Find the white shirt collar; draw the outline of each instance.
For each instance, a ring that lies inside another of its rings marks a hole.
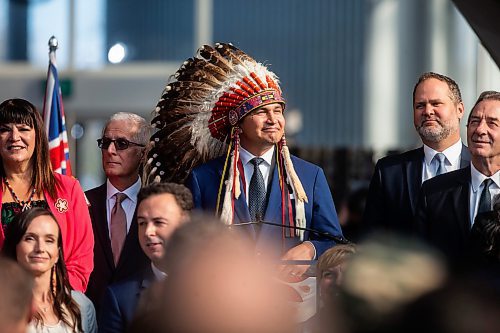
[[[472,191],[477,192],[479,188],[482,183],[486,178],[490,178],[495,184],[498,187],[500,187],[500,170],[498,171],[490,177],[488,177],[483,174],[475,168],[471,161],[470,166],[471,164],[471,179]]]
[[[152,271],[155,277],[156,281],[163,281],[167,276],[168,275],[155,266],[153,262],[151,262],[151,265]]]
[[[252,154],[242,147],[240,145],[240,152],[239,150],[240,155],[240,159],[243,165],[244,166],[249,163],[251,159],[258,157]],[[274,145],[272,148],[267,151],[261,156],[259,157],[263,158],[266,163],[270,166],[271,164],[274,152]]]
[[[123,191],[121,191],[121,193],[125,193],[129,199],[133,201],[135,203],[137,199],[137,195],[141,187],[141,179],[142,178],[138,177],[138,180],[132,185]],[[120,191],[113,186],[109,180],[108,178],[107,180],[107,200],[110,200],[111,197]]]
[[[446,156],[445,164],[449,165],[453,164],[453,162],[458,160],[461,154],[462,148],[462,143],[460,139],[456,143],[441,152]],[[439,152],[424,144],[423,146],[424,150],[425,158],[425,162],[428,167],[430,166],[435,156]]]

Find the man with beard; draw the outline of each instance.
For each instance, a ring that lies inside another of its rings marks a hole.
[[[450,259],[452,264],[463,264],[465,256],[471,251],[469,241],[472,226],[478,213],[492,211],[492,204],[500,193],[500,93],[495,91],[486,91],[480,95],[469,116],[467,124],[467,139],[472,158],[468,167],[434,178],[423,184],[416,212],[416,221],[422,236],[438,248]]]
[[[384,157],[378,161],[370,184],[364,217],[364,221],[369,229],[382,229],[409,234],[415,233],[416,229],[413,223],[420,189],[423,182],[437,175],[469,166],[470,154],[460,139],[459,123],[464,113],[464,108],[459,88],[456,82],[450,78],[440,74],[430,72],[422,74],[414,87],[413,96],[414,125],[423,143],[423,147],[395,155]]]

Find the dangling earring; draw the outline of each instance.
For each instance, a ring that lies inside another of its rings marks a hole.
[[[55,297],[56,294],[57,288],[57,278],[56,273],[55,266],[52,267],[51,277],[51,281],[52,293]]]

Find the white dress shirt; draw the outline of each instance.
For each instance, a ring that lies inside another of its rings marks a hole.
[[[121,204],[125,212],[127,221],[127,233],[128,233],[136,207],[137,203],[137,195],[141,187],[141,178],[139,177],[137,181],[133,185],[121,192],[122,193],[126,194],[127,198],[123,200]],[[114,206],[116,201],[115,194],[120,192],[120,191],[113,186],[108,179],[107,182],[107,195],[106,197],[107,219],[109,234],[110,238],[110,224],[111,212]]]
[[[500,171],[498,171],[490,177],[484,175],[477,170],[471,162],[471,172],[470,195],[470,200],[469,204],[470,212],[470,218],[471,226],[473,225],[477,212],[482,191],[484,187],[483,181],[487,178],[490,178],[493,182],[489,187],[492,200],[492,206],[498,197],[500,193]]]
[[[270,149],[261,156],[256,156],[252,154],[240,146],[239,157],[243,166],[246,186],[245,189],[245,193],[247,205],[248,205],[249,186],[254,170],[254,165],[249,161],[256,157],[260,157],[265,161],[258,166],[262,174],[266,191],[267,193],[268,180],[269,182],[270,169],[275,148]]]
[[[275,147],[274,147],[266,152],[261,156],[256,156],[252,154],[240,146],[239,157],[243,165],[245,177],[246,186],[245,191],[247,206],[248,204],[248,192],[249,186],[254,170],[254,165],[249,161],[256,157],[260,157],[264,159],[264,162],[259,165],[259,168],[263,176],[266,192],[268,184],[270,175],[270,170]],[[314,244],[309,241],[304,241],[308,243],[313,247],[314,252],[313,259],[316,258],[317,253]]]
[[[167,276],[167,274],[162,271],[156,266],[155,266],[153,262],[151,262],[151,266],[154,277],[155,275],[155,280],[158,281],[164,281]]]
[[[422,173],[422,183],[426,180],[435,177],[439,167],[439,161],[436,159],[434,159],[435,155],[440,152],[435,150],[424,144],[424,157]],[[457,170],[460,168],[462,145],[460,138],[456,143],[441,152],[445,155],[445,168],[446,172]]]

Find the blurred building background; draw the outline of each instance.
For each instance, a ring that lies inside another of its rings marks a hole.
[[[149,119],[164,86],[184,59],[192,56],[200,45],[220,41],[231,42],[270,67],[280,77],[287,102],[287,136],[297,154],[324,166],[337,203],[348,191],[366,185],[371,175],[374,160],[392,151],[406,150],[421,144],[413,128],[412,92],[417,76],[426,71],[435,71],[453,77],[461,87],[467,114],[481,90],[500,89],[500,71],[467,22],[450,0],[144,0],[0,0],[0,99],[19,97],[28,99],[41,108],[48,60],[48,39],[54,34],[59,40],[57,59],[63,88],[65,112],[72,136],[70,151],[76,173],[85,189],[98,185],[103,179],[96,142],[106,118],[118,111],[136,112]]]

